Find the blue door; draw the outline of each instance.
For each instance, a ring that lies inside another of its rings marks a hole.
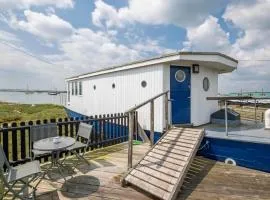
[[[190,122],[190,115],[191,111],[190,106],[190,84],[191,78],[190,69],[189,67],[171,66],[170,69],[170,97],[171,101],[172,119],[172,124],[189,124]]]

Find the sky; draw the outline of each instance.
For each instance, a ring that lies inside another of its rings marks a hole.
[[[219,76],[219,93],[246,91],[270,91],[270,0],[142,0],[11,0],[0,0],[0,88],[27,88],[27,84],[30,89],[65,89],[65,78],[71,76],[100,69],[114,65],[133,61],[171,52],[182,51],[217,51],[231,56],[239,61],[238,68],[235,72]]]

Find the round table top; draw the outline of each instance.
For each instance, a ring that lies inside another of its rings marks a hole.
[[[44,139],[34,142],[33,148],[37,150],[44,151],[59,151],[67,148],[71,146],[75,143],[76,140],[74,138],[68,137],[58,137],[58,140],[56,144],[54,140],[55,137],[52,137]]]

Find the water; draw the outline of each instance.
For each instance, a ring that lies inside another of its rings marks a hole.
[[[49,95],[46,93],[37,93],[27,94],[19,92],[0,92],[0,101],[10,102],[14,103],[33,104],[50,104],[65,105],[66,101],[66,94],[50,95]]]

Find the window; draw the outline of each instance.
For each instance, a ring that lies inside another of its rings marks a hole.
[[[143,81],[142,80],[141,85],[144,89],[147,85],[147,82],[146,81]]]
[[[204,91],[208,91],[210,86],[209,80],[206,76],[203,80],[203,87]]]
[[[96,90],[96,85],[95,86],[94,84],[93,89]]]
[[[181,82],[183,82],[185,80],[186,76],[185,72],[183,70],[179,70],[175,73],[175,77],[176,81]]]
[[[72,84],[72,95],[74,95],[74,82],[70,83]]]
[[[75,85],[75,95],[78,95],[78,82],[76,80]]]
[[[80,80],[79,85],[79,95],[82,95],[82,82]]]
[[[115,87],[115,83],[113,83],[112,86],[113,90]]]

